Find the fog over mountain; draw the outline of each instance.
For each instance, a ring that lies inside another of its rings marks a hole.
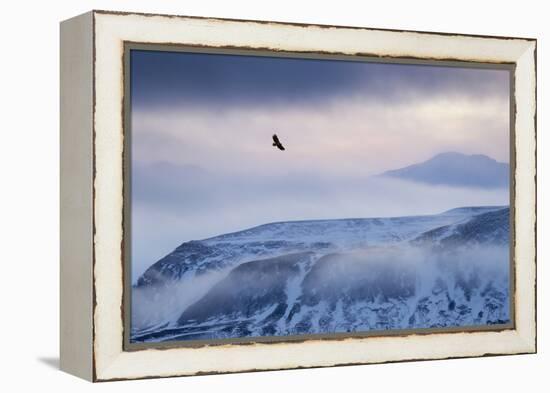
[[[133,249],[132,282],[136,281],[147,268],[167,254],[183,241],[210,237],[265,223],[280,221],[324,219],[339,219],[349,217],[386,217],[437,213],[458,206],[506,205],[509,200],[508,187],[496,186],[506,181],[501,170],[493,179],[490,168],[503,166],[488,159],[479,159],[474,156],[461,155],[467,162],[464,170],[448,165],[437,166],[438,161],[462,161],[434,159],[425,164],[436,172],[433,177],[439,177],[448,183],[438,184],[397,176],[372,176],[368,173],[351,174],[346,176],[326,173],[295,170],[288,173],[268,173],[228,172],[222,169],[215,171],[205,168],[201,165],[180,165],[165,161],[146,164],[134,164],[132,190],[134,196],[132,201]],[[481,177],[480,172],[489,185],[485,187],[479,184]],[[475,169],[477,173],[466,175]]]
[[[437,155],[426,161],[398,169],[387,171],[381,174],[381,176],[392,177],[424,183],[436,185],[444,185],[483,188],[489,189],[492,188],[506,188],[509,184],[510,169],[509,164],[505,163],[499,162],[485,155],[480,154],[468,155],[455,152],[446,152]]]
[[[238,337],[273,336],[400,329],[505,324],[509,322],[509,210],[506,206],[455,208],[437,215],[404,217],[298,221],[271,223],[198,241],[185,242],[148,269],[133,288],[132,330],[131,334],[133,342],[150,342]]]

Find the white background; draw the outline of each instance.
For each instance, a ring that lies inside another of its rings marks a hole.
[[[548,78],[544,71],[550,67],[548,14],[542,1],[418,1],[331,1],[324,4],[320,1],[218,1],[208,0],[168,1],[27,1],[4,2],[1,13],[0,92],[0,240],[0,390],[5,392],[38,389],[69,391],[183,391],[294,392],[298,391],[469,392],[547,391],[550,384],[550,343],[545,333],[548,329],[548,295],[545,262],[548,251],[548,212],[544,201],[549,199],[546,149],[549,142],[545,130],[545,116],[548,112]],[[106,383],[93,385],[58,371],[58,336],[59,176],[58,91],[59,77],[59,22],[92,9],[101,9],[313,23],[494,35],[538,37],[538,263],[538,316],[539,354],[458,360],[420,362],[185,378]]]

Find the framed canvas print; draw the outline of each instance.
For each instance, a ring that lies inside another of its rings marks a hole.
[[[512,354],[536,353],[536,40],[527,39],[157,15],[93,11],[61,23],[61,369],[95,381]]]

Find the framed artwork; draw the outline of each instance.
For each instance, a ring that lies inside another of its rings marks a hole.
[[[536,352],[536,157],[536,39],[527,39],[157,15],[93,11],[61,23],[61,369],[93,381],[482,356]]]

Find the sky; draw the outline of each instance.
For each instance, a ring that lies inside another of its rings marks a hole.
[[[376,177],[379,173],[424,161],[440,153],[450,151],[468,154],[483,154],[502,162],[509,162],[509,73],[505,70],[349,61],[131,50],[132,251],[132,276],[134,280],[149,266],[185,241],[205,238],[269,222],[286,220],[429,214],[460,206],[508,203],[508,189],[469,189],[426,185]],[[272,133],[276,133],[286,149],[283,153],[271,146]]]

